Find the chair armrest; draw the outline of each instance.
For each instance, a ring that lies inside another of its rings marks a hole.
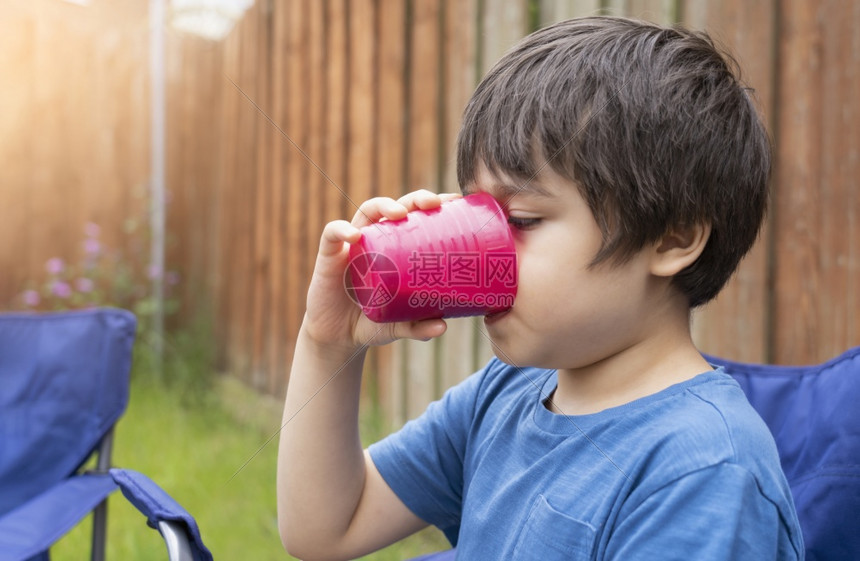
[[[148,477],[132,470],[120,469],[110,469],[110,475],[119,486],[124,496],[146,517],[149,526],[160,531],[165,540],[171,561],[213,561],[212,554],[203,543],[197,523],[186,510]]]
[[[0,561],[23,561],[49,549],[51,545],[59,539],[118,487],[109,475],[85,474],[65,480],[25,503],[0,517]]]
[[[24,561],[48,549],[119,486],[126,498],[148,518],[148,524],[160,532],[165,542],[170,561],[212,561],[212,555],[203,543],[196,522],[181,506],[145,475],[129,470],[114,470],[107,474],[85,474],[66,480],[17,508],[0,517],[0,561]]]

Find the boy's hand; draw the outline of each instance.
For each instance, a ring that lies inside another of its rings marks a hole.
[[[304,334],[313,343],[327,348],[336,347],[350,353],[366,344],[381,345],[402,338],[428,340],[444,333],[446,326],[444,320],[439,319],[381,324],[372,322],[361,311],[358,305],[349,298],[344,287],[344,276],[349,260],[349,244],[358,242],[361,236],[359,229],[383,219],[394,220],[403,218],[408,212],[418,209],[436,209],[443,201],[461,197],[455,193],[436,194],[426,190],[419,190],[403,196],[396,201],[386,197],[373,198],[361,204],[352,221],[338,220],[328,223],[324,228],[307,299],[307,309],[302,327]]]

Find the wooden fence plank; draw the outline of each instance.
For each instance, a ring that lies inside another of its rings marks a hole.
[[[287,88],[286,55],[288,42],[287,37],[287,4],[277,1],[273,6],[271,77],[271,90],[270,115],[276,126],[269,125],[271,164],[271,203],[268,210],[270,227],[269,231],[270,263],[269,306],[267,311],[269,328],[267,346],[268,350],[267,361],[270,372],[270,391],[275,395],[285,395],[287,375],[287,341],[285,309],[287,279],[286,260],[287,251],[286,204],[286,152],[292,148],[278,129],[286,128],[286,116],[284,100]]]
[[[268,315],[270,287],[270,274],[269,263],[270,249],[268,232],[271,228],[268,211],[271,206],[270,157],[271,126],[267,118],[271,110],[269,81],[271,73],[271,59],[270,36],[271,32],[270,3],[264,2],[256,5],[250,15],[256,26],[254,37],[256,54],[254,67],[255,73],[255,92],[251,99],[256,107],[249,104],[248,111],[253,110],[255,121],[255,180],[250,190],[253,192],[252,231],[253,260],[252,315],[251,385],[264,391],[270,390],[268,376]]]
[[[626,16],[662,24],[666,24],[673,23],[677,17],[677,2],[674,0],[628,0],[624,10]]]
[[[310,279],[323,227],[323,206],[325,199],[325,191],[331,188],[326,179],[325,172],[327,165],[323,143],[325,127],[325,84],[326,78],[325,55],[326,41],[324,15],[324,6],[322,2],[309,3],[309,9],[306,15],[308,30],[306,49],[307,62],[305,79],[307,124],[308,132],[307,144],[304,148],[310,161],[306,164],[308,169],[307,182],[300,188],[307,191],[307,242],[306,251],[308,256],[306,274],[306,279]]]
[[[774,210],[776,244],[775,299],[773,345],[777,362],[795,363],[816,355],[817,333],[820,329],[818,312],[815,308],[817,296],[824,288],[818,263],[820,220],[820,201],[816,192],[820,188],[822,131],[818,124],[822,122],[822,109],[819,85],[822,81],[821,38],[822,30],[818,21],[822,6],[820,1],[805,1],[789,0],[782,3],[779,48],[778,89],[791,92],[778,106],[777,141],[783,146],[776,163],[776,202]]]
[[[237,146],[238,114],[241,95],[229,80],[236,80],[238,75],[240,38],[238,33],[233,33],[225,41],[223,49],[223,74],[221,82],[224,86],[220,109],[223,136],[218,160],[219,170],[218,188],[220,204],[218,219],[218,244],[220,257],[216,271],[216,281],[215,314],[217,318],[215,335],[221,343],[218,347],[217,364],[219,368],[240,375],[238,371],[233,370],[233,358],[241,352],[238,343],[237,307],[236,302],[238,294],[236,280],[235,213],[239,192],[235,188],[237,172]]]
[[[601,4],[600,0],[541,0],[539,4],[540,6],[540,24],[544,27],[554,23],[576,17],[580,17],[599,14],[601,11]]]
[[[307,262],[312,258],[306,254],[307,243],[303,219],[305,182],[307,163],[299,149],[306,145],[307,133],[304,128],[305,98],[303,55],[306,43],[305,3],[293,2],[289,4],[286,65],[287,83],[284,102],[287,107],[285,132],[289,146],[286,159],[286,195],[287,229],[286,233],[287,247],[286,262],[287,274],[285,312],[288,339],[292,350],[304,312],[307,285],[310,279],[306,276]]]
[[[29,240],[32,221],[30,179],[36,168],[32,159],[32,140],[24,135],[35,114],[33,91],[37,75],[33,61],[38,22],[32,7],[21,3],[5,3],[0,8],[0,19],[15,27],[15,31],[0,34],[0,80],[5,85],[0,91],[0,104],[4,108],[0,116],[0,199],[0,208],[4,209],[3,219],[0,223],[0,280],[0,305],[11,308],[22,305],[19,296],[27,281],[33,282],[43,274],[42,264],[46,258],[44,249],[33,245]],[[14,251],[14,245],[22,245],[27,251]]]
[[[374,32],[375,6],[373,0],[359,0],[349,4],[349,77],[348,170],[347,186],[350,199],[347,203],[345,215],[352,216],[362,202],[374,196],[376,191],[373,181],[374,132],[376,115],[374,113],[374,72],[375,64],[374,57],[375,41]]]
[[[238,74],[234,79],[240,91],[240,101],[237,113],[237,172],[232,188],[241,190],[243,195],[236,199],[235,248],[233,265],[236,270],[234,289],[236,293],[235,307],[237,351],[233,358],[237,370],[247,383],[252,383],[252,351],[254,347],[254,304],[253,300],[255,276],[254,261],[254,209],[256,178],[256,132],[259,116],[257,111],[250,101],[256,99],[257,21],[250,13],[240,24],[239,61]]]
[[[821,112],[821,143],[817,148],[820,152],[821,175],[816,180],[820,230],[816,236],[816,264],[820,271],[820,290],[812,295],[818,328],[815,333],[814,355],[793,357],[795,361],[819,361],[837,355],[850,345],[849,332],[857,327],[856,313],[843,305],[860,287],[856,264],[858,244],[856,217],[850,212],[857,209],[857,160],[858,116],[854,111],[857,105],[857,96],[849,97],[853,80],[856,84],[857,60],[860,56],[860,31],[855,28],[860,10],[851,2],[840,0],[825,0],[820,7],[820,56],[822,80],[819,85]],[[851,151],[852,136],[855,150],[852,163]],[[855,266],[853,272],[850,264],[853,257]]]
[[[525,0],[483,0],[481,13],[477,14],[481,44],[478,64],[482,75],[510,48],[520,39],[529,33],[528,2]]]
[[[191,216],[196,216],[185,229],[194,241],[194,247],[200,249],[192,257],[186,273],[181,271],[176,283],[190,303],[185,309],[187,313],[172,319],[171,325],[186,326],[192,324],[191,318],[198,318],[211,324],[214,320],[213,309],[214,272],[218,255],[218,249],[216,232],[219,200],[218,196],[219,168],[211,162],[220,149],[222,120],[211,118],[211,111],[220,109],[223,90],[219,85],[223,82],[222,69],[222,50],[210,44],[197,50],[202,59],[200,88],[206,92],[189,96],[191,104],[195,99],[201,100],[208,111],[196,110],[194,135],[200,143],[195,158]],[[181,235],[169,232],[168,239],[171,247],[181,246]],[[177,270],[177,262],[167,262],[169,271]],[[174,292],[170,285],[168,280],[168,288]]]
[[[165,214],[165,231],[171,235],[184,236],[190,243],[165,248],[165,263],[181,263],[183,267],[183,277],[187,285],[189,278],[192,240],[188,240],[190,232],[199,230],[187,220],[194,197],[193,175],[195,166],[192,161],[195,153],[199,153],[199,146],[192,146],[195,123],[194,119],[195,113],[189,104],[190,98],[199,93],[197,79],[198,69],[196,65],[189,65],[190,61],[198,62],[198,53],[194,52],[196,42],[185,40],[179,33],[167,33],[165,37],[165,50],[173,55],[165,58],[165,98],[173,102],[166,105],[166,121],[174,125],[165,133],[166,153],[170,155],[165,161],[165,198],[168,202]],[[183,286],[182,294],[183,310],[179,313],[186,313],[189,302],[187,286]]]
[[[602,12],[607,15],[612,16],[628,16],[630,0],[605,0],[601,2],[602,4]]]
[[[860,107],[860,5],[856,2],[847,2],[849,8],[845,9],[846,18],[843,24],[851,31],[850,36],[844,39],[843,46],[845,57],[841,71],[845,77],[843,94],[845,101],[844,126],[845,124],[844,167],[839,180],[845,190],[845,203],[842,210],[847,216],[844,238],[847,242],[843,253],[837,258],[844,271],[847,288],[842,298],[834,298],[833,307],[845,308],[847,325],[844,331],[844,338],[840,343],[843,349],[860,343],[860,271],[860,179]]]
[[[326,153],[324,170],[328,178],[323,191],[325,218],[325,222],[340,219],[351,219],[351,213],[344,213],[342,209],[348,204],[343,191],[346,187],[347,167],[346,153],[347,149],[348,109],[347,109],[349,85],[347,30],[348,26],[346,0],[328,0],[325,13],[326,27],[326,66],[327,70],[325,89],[326,106],[325,145]]]

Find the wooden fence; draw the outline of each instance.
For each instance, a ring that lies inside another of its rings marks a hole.
[[[607,13],[704,28],[735,53],[760,100],[777,148],[773,205],[763,237],[718,301],[695,315],[695,338],[703,350],[743,360],[802,363],[824,359],[860,342],[860,179],[860,3],[847,0],[722,1],[688,0],[537,1],[467,0],[329,0],[316,2],[260,0],[222,44],[171,34],[168,45],[168,183],[172,196],[167,227],[174,241],[167,258],[183,274],[182,299],[186,318],[206,311],[213,314],[222,367],[262,390],[282,395],[320,233],[327,220],[351,217],[358,203],[374,195],[398,196],[421,186],[439,191],[455,191],[453,148],[461,111],[481,75],[516,40],[537,27],[571,16]],[[481,366],[492,353],[479,320],[450,321],[448,334],[432,343],[400,342],[374,351],[368,360],[366,396],[394,423],[414,415],[446,388]],[[0,177],[4,188],[19,193],[28,187]],[[0,262],[5,267],[12,252],[0,245]],[[44,246],[27,249],[44,257]]]
[[[88,8],[51,0],[10,0],[0,3],[0,217],[0,307],[15,307],[16,296],[28,282],[45,278],[44,262],[55,256],[72,262],[79,257],[87,221],[100,225],[104,246],[121,247],[128,243],[126,219],[145,217],[149,156],[147,5],[141,2],[97,2]]]

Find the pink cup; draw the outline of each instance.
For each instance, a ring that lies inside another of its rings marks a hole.
[[[411,211],[405,218],[394,221],[384,220],[361,229],[361,240],[350,247],[350,260],[345,277],[347,292],[360,306],[369,319],[376,322],[410,321],[433,318],[449,318],[482,315],[504,311],[512,307],[516,293],[517,269],[514,241],[505,214],[496,200],[486,193],[478,193],[445,202],[437,209]]]

